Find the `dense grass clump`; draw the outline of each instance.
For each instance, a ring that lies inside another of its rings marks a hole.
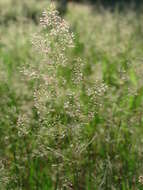
[[[26,0],[21,3],[16,2],[17,6],[16,10],[12,0],[7,0],[6,3],[2,1],[3,11],[0,20],[1,25],[0,32],[2,38],[0,42],[0,94],[1,98],[0,107],[0,148],[0,189],[12,189],[17,190],[21,189],[30,190],[34,189],[43,190],[55,189],[80,190],[86,189],[91,190],[97,189],[108,190],[121,189],[125,190],[142,189],[143,159],[142,143],[143,109],[142,111],[143,99],[143,94],[142,75],[143,71],[142,60],[142,56],[143,44],[141,39],[143,35],[142,14],[137,14],[132,10],[127,10],[121,13],[117,11],[111,13],[109,10],[93,11],[91,7],[71,4],[65,17],[71,26],[60,16],[53,6],[49,6],[43,13],[39,23],[37,18],[40,13],[39,7],[43,8],[47,4],[44,0],[39,6],[39,1],[33,0],[29,5]],[[11,15],[11,10],[15,10]]]

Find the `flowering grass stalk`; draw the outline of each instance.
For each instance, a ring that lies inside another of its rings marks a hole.
[[[105,28],[109,35],[103,35],[97,30],[99,39],[94,39],[99,50],[96,61],[100,60],[100,63],[91,66],[91,71],[87,74],[88,63],[82,60],[75,52],[80,44],[77,44],[77,36],[74,35],[69,25],[64,19],[60,18],[58,13],[53,6],[43,12],[41,20],[39,30],[32,40],[34,60],[24,65],[23,72],[25,76],[24,80],[26,84],[30,86],[33,93],[31,104],[25,112],[14,118],[14,123],[9,127],[7,131],[3,131],[1,142],[5,150],[0,156],[1,160],[0,165],[0,189],[46,189],[72,189],[76,190],[91,189],[134,189],[134,183],[137,187],[138,178],[138,174],[141,174],[142,163],[141,146],[137,146],[137,135],[139,130],[142,125],[142,88],[140,75],[142,72],[140,65],[136,65],[138,75],[135,74],[134,64],[130,63],[128,54],[121,55],[120,49],[114,51],[109,48],[114,46],[109,44],[111,36],[110,29],[116,37],[116,32],[112,30],[112,26],[119,25],[114,20],[109,12],[106,13],[111,23],[106,23]],[[104,16],[98,14],[96,20],[101,23]],[[86,22],[90,26],[95,17],[89,17],[92,22]],[[124,44],[120,38],[121,47]],[[138,181],[142,183],[141,176]],[[25,104],[29,101],[25,98]],[[85,49],[89,50],[88,44]],[[127,46],[129,51],[128,43],[122,50]],[[92,55],[92,48],[89,54]],[[123,31],[123,40],[125,37]],[[99,40],[102,36],[103,40]]]

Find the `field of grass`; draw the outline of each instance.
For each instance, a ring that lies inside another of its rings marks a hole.
[[[143,13],[134,11],[130,9],[122,12],[116,10],[112,12],[87,5],[73,3],[69,3],[67,12],[63,18],[68,22],[69,26],[55,15],[47,0],[25,0],[21,1],[17,0],[1,0],[0,3],[0,190],[7,190],[127,190],[142,190],[143,186],[139,181],[139,177],[143,175],[143,85],[142,81],[143,71]],[[45,24],[47,28],[42,28],[40,24],[40,18],[45,7],[49,10],[44,14],[42,22],[47,22],[43,19],[48,17],[52,24],[51,25]]]

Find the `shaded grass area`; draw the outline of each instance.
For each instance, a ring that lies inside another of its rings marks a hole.
[[[82,160],[79,169],[83,171],[83,176],[78,176],[79,182],[76,179],[78,172],[71,176],[72,171],[67,169],[66,174],[75,186],[73,187],[69,185],[66,189],[115,189],[132,190],[137,188],[142,189],[142,187],[138,182],[138,178],[143,172],[142,161],[143,157],[142,144],[142,128],[143,124],[142,111],[143,90],[142,83],[142,75],[143,69],[142,62],[143,44],[142,39],[143,35],[142,14],[137,14],[133,10],[128,10],[124,13],[112,12],[105,10],[101,12],[93,11],[91,7],[71,4],[65,17],[71,25],[71,30],[75,31],[75,46],[73,54],[82,57],[86,63],[85,74],[88,80],[92,80],[92,78],[102,79],[112,89],[108,95],[108,101],[103,99],[104,108],[87,127],[84,135],[91,136],[96,133],[96,138],[93,144],[88,147],[86,158]],[[52,171],[50,161],[45,159],[41,160],[37,158],[32,160],[28,160],[24,166],[24,169],[18,168],[15,163],[15,149],[22,149],[24,151],[19,155],[24,155],[27,148],[21,148],[33,143],[32,135],[27,139],[17,139],[15,128],[19,115],[26,112],[31,120],[30,125],[37,126],[38,115],[37,117],[33,103],[33,83],[24,80],[24,75],[20,72],[25,64],[29,62],[33,65],[38,59],[32,49],[31,40],[33,34],[38,30],[39,24],[39,16],[46,5],[48,6],[46,1],[13,1],[8,0],[6,1],[1,1],[0,12],[0,88],[0,133],[1,137],[0,143],[1,149],[0,154],[3,163],[8,159],[13,166],[10,172],[13,177],[20,176],[19,180],[12,181],[7,188],[1,183],[1,189],[19,189],[22,185],[22,189],[58,189],[58,183],[55,179],[51,179],[50,171]],[[86,177],[84,171],[89,174]],[[130,79],[126,83],[126,78]]]

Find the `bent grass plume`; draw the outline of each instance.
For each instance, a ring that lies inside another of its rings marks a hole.
[[[85,189],[86,186],[89,189],[110,189],[111,185],[115,189],[122,186],[122,181],[128,177],[130,182],[134,173],[133,164],[127,165],[128,161],[125,154],[132,155],[131,160],[138,149],[133,144],[132,138],[134,138],[134,127],[139,123],[142,112],[137,106],[135,111],[132,105],[136,103],[134,100],[134,93],[139,89],[131,84],[128,68],[132,67],[122,58],[116,66],[112,62],[105,66],[105,75],[108,74],[102,81],[102,77],[90,76],[86,76],[86,63],[79,57],[75,53],[75,37],[69,25],[64,19],[60,18],[58,13],[53,6],[44,11],[40,20],[40,25],[39,30],[34,36],[32,41],[35,58],[33,62],[25,64],[23,71],[27,83],[33,87],[33,93],[31,111],[19,116],[16,126],[12,126],[10,135],[5,140],[9,146],[7,148],[9,153],[5,160],[0,163],[0,170],[3,176],[0,181],[7,189],[74,189]],[[115,72],[108,71],[108,67],[114,68]],[[132,167],[128,175],[126,167]],[[100,55],[104,57],[103,62],[106,62],[106,55]],[[113,79],[109,78],[112,73]],[[112,81],[115,76],[116,82]],[[94,69],[100,67],[95,65]],[[108,83],[113,82],[113,84]]]
[[[15,147],[16,147],[15,158],[15,167],[10,169],[13,172],[17,172],[16,176],[15,186],[20,187],[24,186],[23,182],[30,177],[30,179],[35,181],[34,184],[38,187],[39,182],[37,181],[43,180],[42,176],[36,181],[31,176],[36,174],[31,174],[32,168],[35,160],[37,160],[39,167],[42,163],[41,173],[46,171],[46,174],[52,181],[54,188],[68,188],[69,185],[77,188],[81,186],[86,177],[83,177],[86,165],[88,155],[87,149],[94,142],[96,135],[94,134],[88,135],[85,129],[89,124],[90,122],[94,122],[94,117],[102,106],[101,100],[108,87],[101,81],[91,81],[84,76],[84,69],[85,65],[82,59],[73,55],[74,43],[74,34],[71,32],[70,27],[66,21],[59,16],[57,11],[51,6],[48,10],[44,11],[40,20],[41,27],[38,33],[34,35],[32,43],[38,59],[34,64],[28,64],[23,68],[23,72],[27,79],[33,82],[34,88],[33,96],[34,108],[36,115],[36,121],[32,124],[33,119],[27,118],[30,116],[21,116],[19,117],[15,131],[15,136],[17,136]],[[27,175],[24,175],[24,171],[28,170]],[[94,171],[94,166],[90,172]],[[75,179],[76,175],[80,176],[76,179]],[[29,187],[29,182],[26,183]]]

